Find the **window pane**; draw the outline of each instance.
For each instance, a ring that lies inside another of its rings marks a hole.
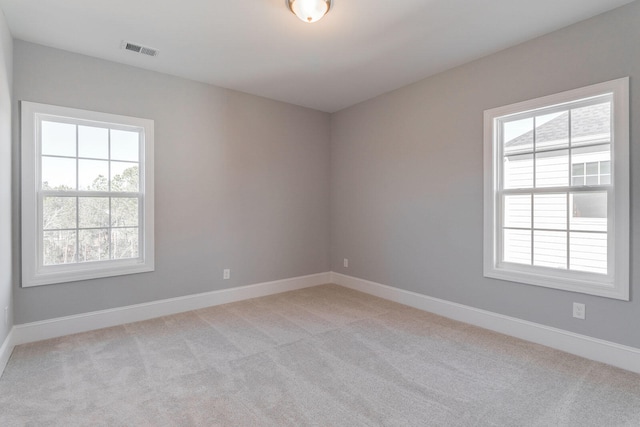
[[[139,256],[138,245],[139,234],[137,226],[136,228],[126,228],[112,229],[113,259],[136,258]]]
[[[536,194],[534,197],[534,227],[538,229],[551,229],[566,230],[567,224],[567,198],[566,194],[563,193],[559,194]]]
[[[112,198],[112,214],[111,225],[114,227],[134,227],[138,226],[138,198]]]
[[[573,270],[603,274],[607,274],[607,233],[588,233],[570,232],[570,249],[571,253],[570,260],[570,269]]]
[[[504,153],[509,154],[526,151],[533,151],[533,118],[527,118],[525,119],[512,121],[503,123],[503,129]]]
[[[585,185],[585,180],[584,176],[579,176],[581,177],[573,178],[572,183],[572,185],[577,186],[581,186]]]
[[[584,163],[575,163],[575,158],[572,167],[572,176],[581,176],[585,175],[585,167]]]
[[[535,138],[536,146],[536,150],[547,148],[568,146],[569,138],[569,115],[568,111],[559,112],[535,117],[536,127]]]
[[[534,265],[553,268],[567,269],[567,232],[543,231],[534,231]]]
[[[91,197],[79,197],[79,228],[94,228],[109,227],[109,198]]]
[[[586,185],[588,186],[592,186],[599,185],[599,178],[596,174],[596,176],[587,176],[586,179]]]
[[[536,188],[548,187],[567,186],[569,177],[568,150],[558,150],[560,151],[555,151],[539,153],[536,154]]]
[[[76,159],[50,157],[42,156],[42,169],[41,174],[42,184],[42,188],[46,190],[76,190]]]
[[[43,155],[65,156],[72,157],[76,157],[76,126],[71,124],[46,121],[41,121],[42,143],[41,151]]]
[[[597,175],[599,172],[599,162],[589,162],[587,163],[586,164],[586,174],[589,175]]]
[[[139,133],[135,132],[116,130],[111,130],[111,160],[121,160],[138,162],[139,158]]]
[[[104,128],[85,126],[78,126],[78,135],[79,139],[78,143],[79,157],[84,157],[100,159],[108,159],[109,150],[108,129]]]
[[[504,188],[508,189],[523,188],[533,188],[533,154],[525,154],[523,155],[518,155],[506,156],[504,159]]]
[[[109,172],[109,162],[100,160],[85,160],[81,159],[78,161],[79,165],[79,190],[104,191],[108,191],[108,184],[107,179]]]
[[[134,163],[116,162],[111,162],[111,191],[128,192],[138,192],[138,183],[139,177],[138,164]]]
[[[570,199],[571,207],[570,226],[571,230],[588,231],[607,231],[607,192],[581,192],[579,193],[570,193]]]
[[[503,240],[503,261],[508,262],[522,264],[531,265],[531,231],[525,230],[516,230],[504,229]]]
[[[504,223],[505,227],[527,228],[531,228],[531,195],[507,195],[504,199]]]
[[[611,103],[607,102],[599,104],[573,109],[571,111],[572,146],[601,142],[611,142]]]
[[[49,265],[66,264],[75,262],[76,248],[76,231],[43,231],[43,265]]]
[[[78,256],[80,262],[84,262],[105,260],[109,260],[109,233],[108,229],[101,229],[99,230],[79,230],[79,242],[80,246]]]
[[[43,197],[43,230],[62,229],[72,229],[76,228],[76,197]]]
[[[610,144],[603,144],[595,146],[577,148],[572,150],[572,168],[576,169],[579,164],[585,169],[586,177],[583,185],[610,185]]]
[[[572,150],[572,162],[574,166],[577,164],[585,164],[587,169],[591,170],[593,174],[598,174],[597,163],[599,162],[609,162],[611,157],[610,152],[610,144],[603,144],[595,146],[577,148]],[[593,163],[596,163],[595,167]],[[588,175],[591,172],[587,172]]]

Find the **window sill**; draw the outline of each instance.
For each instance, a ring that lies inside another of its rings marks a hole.
[[[95,263],[78,264],[71,266],[66,266],[46,267],[37,272],[32,277],[23,276],[22,286],[23,288],[70,282],[87,280],[117,276],[150,272],[155,270],[153,263],[143,263],[138,260],[128,260],[123,262],[121,261],[111,262],[103,267],[97,267]]]
[[[505,268],[485,267],[484,274],[485,277],[524,284],[532,285],[573,292],[604,297],[626,301],[629,301],[629,297],[628,286],[623,286],[619,283],[615,284],[608,283],[591,280],[583,280],[549,276],[527,272],[510,270]]]

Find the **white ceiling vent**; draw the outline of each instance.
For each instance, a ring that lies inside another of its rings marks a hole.
[[[121,45],[122,49],[154,57],[158,55],[159,51],[153,48],[147,47],[131,42],[123,41]]]

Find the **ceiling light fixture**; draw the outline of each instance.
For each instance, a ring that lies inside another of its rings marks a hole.
[[[324,17],[329,11],[332,4],[332,0],[287,0],[287,3],[290,10],[301,20],[308,23],[312,23],[317,21]]]

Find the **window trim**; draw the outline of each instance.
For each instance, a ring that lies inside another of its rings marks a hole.
[[[30,287],[154,271],[154,121],[152,120],[25,101],[21,101],[21,183],[22,209],[21,213],[22,229],[22,287]],[[132,259],[109,260],[50,266],[43,266],[41,253],[42,231],[39,202],[40,164],[40,145],[37,140],[39,116],[55,116],[59,118],[71,120],[74,124],[84,121],[108,125],[113,128],[133,127],[143,129],[143,140],[140,147],[139,168],[140,166],[139,181],[140,190],[137,194],[142,202],[139,206],[141,239],[139,243],[139,257]]]
[[[629,130],[629,77],[613,80],[509,105],[486,110],[484,114],[484,253],[483,270],[486,277],[629,301],[629,284],[630,244],[629,232],[630,212],[630,183]],[[611,218],[612,229],[607,231],[614,242],[609,253],[610,281],[594,280],[592,274],[575,272],[565,272],[564,276],[545,274],[545,267],[522,266],[523,268],[499,265],[497,233],[501,230],[500,212],[496,212],[500,193],[499,183],[502,151],[499,146],[499,133],[495,131],[499,118],[520,114],[547,107],[551,107],[609,93],[613,95],[612,106],[613,121],[612,123],[611,162],[613,174],[613,188],[609,194],[613,196],[613,202],[608,204],[608,210],[613,206],[614,212]]]

